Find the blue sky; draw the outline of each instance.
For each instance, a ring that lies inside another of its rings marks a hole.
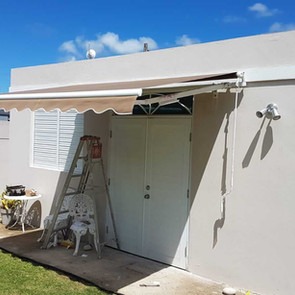
[[[216,1],[178,0],[171,1],[151,0],[102,1],[50,0],[45,1],[39,0],[0,0],[0,93],[7,92],[10,82],[10,70],[14,68],[64,62],[84,59],[88,46],[96,50],[96,58],[114,55],[128,54],[143,50],[143,43],[148,42],[150,50],[154,50],[240,37],[295,29],[295,0],[267,1],[260,2],[252,1],[234,1],[230,0]]]

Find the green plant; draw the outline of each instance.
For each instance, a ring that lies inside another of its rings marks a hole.
[[[18,200],[9,200],[4,198],[5,192],[2,192],[1,196],[1,200],[0,207],[5,209],[7,210],[11,209],[9,210],[15,210],[17,206],[22,202]]]

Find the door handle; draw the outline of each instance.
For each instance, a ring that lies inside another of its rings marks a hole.
[[[145,194],[147,195],[144,195],[145,200],[146,199],[150,199],[150,195],[149,194]]]

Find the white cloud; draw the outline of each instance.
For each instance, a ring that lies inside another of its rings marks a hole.
[[[265,4],[261,3],[256,3],[248,8],[249,10],[255,12],[257,17],[267,17],[272,16],[278,13],[280,11],[277,9],[272,9],[268,8]]]
[[[271,32],[275,32],[288,31],[295,30],[295,23],[284,24],[277,22],[275,23],[270,27],[269,31]]]
[[[59,48],[60,51],[64,51],[71,54],[77,54],[78,52],[77,46],[75,45],[74,41],[70,40],[72,41],[65,41]]]
[[[119,35],[111,32],[104,33],[106,34],[97,35],[97,38],[93,40],[86,40],[83,36],[79,36],[75,38],[75,40],[66,41],[60,46],[59,50],[65,53],[67,56],[71,56],[76,59],[80,59],[84,57],[88,48],[90,47],[96,51],[97,55],[103,55],[124,54],[133,53],[143,51],[144,43],[148,43],[149,50],[154,50],[158,48],[156,41],[149,37],[141,37],[137,39],[133,39],[121,40]]]
[[[97,41],[109,50],[114,53],[120,54],[124,54],[138,52],[143,51],[144,43],[148,43],[149,50],[153,50],[158,48],[157,44],[152,38],[146,37],[141,37],[138,39],[134,39],[120,40],[119,35],[116,34],[111,32],[106,33],[106,34],[99,36],[98,37]]]
[[[59,47],[59,51],[66,53],[62,60],[63,61],[73,61],[80,57],[81,56],[79,52],[78,48],[76,44],[73,40],[69,40],[71,41],[66,41]]]
[[[185,34],[180,37],[176,39],[176,44],[182,46],[192,45],[193,44],[200,43],[200,40],[199,40],[195,38],[191,38],[189,37]]]

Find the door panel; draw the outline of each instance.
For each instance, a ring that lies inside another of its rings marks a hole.
[[[148,122],[148,127],[147,170],[147,175],[146,180],[150,187],[150,198],[145,201],[144,215],[143,252],[145,256],[170,264],[180,267],[185,267],[185,250],[187,243],[187,230],[186,226],[187,218],[187,198],[189,163],[189,149],[190,119],[178,118],[165,119],[153,118]]]
[[[144,182],[143,176],[145,171],[144,162],[145,157],[146,127],[146,120],[122,119],[116,119],[113,124],[112,135],[113,140],[112,145],[111,170],[111,177],[110,193],[118,237],[121,249],[130,252],[141,255],[142,251],[142,238],[143,198],[142,193]]]
[[[114,117],[113,122],[113,128],[111,162],[111,182],[110,191],[120,246],[124,250],[179,267],[185,268],[185,250],[187,243],[187,195],[189,171],[189,149],[190,118],[176,117],[172,118],[166,117],[159,118],[135,117],[130,118]]]

